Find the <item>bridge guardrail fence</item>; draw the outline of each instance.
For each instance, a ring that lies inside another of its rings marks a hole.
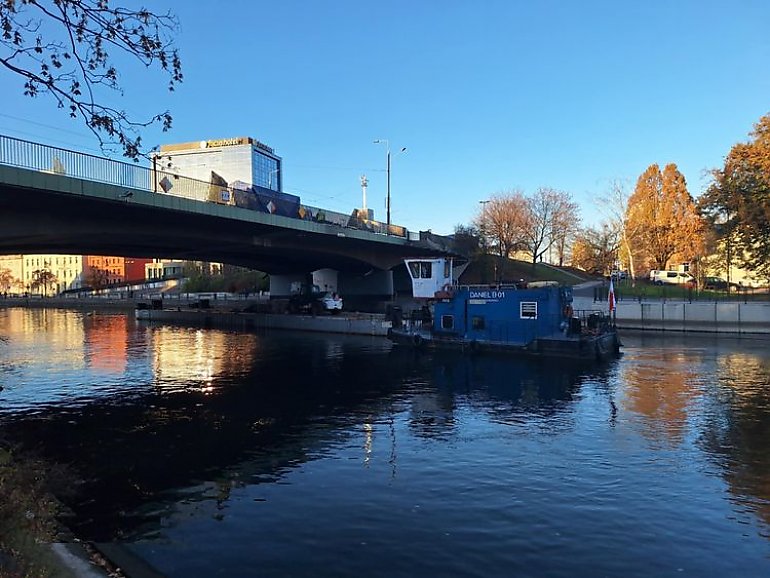
[[[176,196],[198,201],[236,206],[236,188],[191,178],[160,167],[154,164],[150,167],[125,162],[0,135],[0,164],[93,181],[161,194]],[[369,231],[375,233],[408,238],[408,229],[392,224],[388,227],[385,223],[359,218],[356,213],[346,214],[301,204],[295,218],[335,225],[340,227]],[[260,193],[278,193],[271,190],[260,187]],[[269,208],[261,211],[270,213]]]

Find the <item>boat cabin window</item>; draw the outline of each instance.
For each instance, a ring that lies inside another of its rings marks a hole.
[[[421,278],[426,279],[430,279],[432,276],[432,263],[428,261],[412,261],[408,263],[410,274],[413,279],[417,279]]]
[[[533,319],[537,319],[538,315],[538,304],[535,300],[535,302],[520,302],[520,318]]]
[[[454,327],[454,315],[442,315],[441,320],[441,328],[445,330],[452,330]]]
[[[472,319],[472,329],[475,330],[481,330],[485,329],[485,318],[481,316],[473,316]]]

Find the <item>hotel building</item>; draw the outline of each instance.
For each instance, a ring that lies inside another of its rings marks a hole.
[[[156,189],[168,192],[161,176],[170,173],[210,183],[221,184],[220,178],[230,185],[237,181],[275,191],[282,192],[282,159],[276,155],[272,148],[251,137],[232,138],[163,145],[153,158],[153,167],[159,177]]]

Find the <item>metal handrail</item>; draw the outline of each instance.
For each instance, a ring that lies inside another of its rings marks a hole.
[[[24,168],[52,174],[77,178],[161,194],[167,194],[199,201],[236,206],[236,188],[188,177],[156,166],[150,167],[106,158],[24,140],[0,134],[0,164]],[[395,225],[387,225],[378,221],[359,219],[354,216],[307,205],[301,205],[295,218],[393,236],[408,237],[408,229]],[[258,186],[259,191],[266,194],[279,192]]]

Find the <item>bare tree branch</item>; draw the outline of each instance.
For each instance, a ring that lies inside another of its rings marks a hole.
[[[177,19],[170,13],[157,15],[143,8],[136,10],[109,6],[108,0],[0,0],[0,65],[23,79],[23,93],[31,98],[46,94],[53,98],[59,108],[67,108],[71,117],[80,118],[98,140],[103,149],[119,143],[125,157],[136,159],[142,154],[140,130],[158,122],[164,131],[170,128],[173,119],[167,110],[144,120],[132,120],[126,112],[106,104],[110,100],[102,93],[105,89],[122,93],[117,69],[112,63],[109,46],[128,55],[146,67],[157,66],[169,76],[168,90],[172,91],[183,79],[180,59],[172,38],[178,27]]]

